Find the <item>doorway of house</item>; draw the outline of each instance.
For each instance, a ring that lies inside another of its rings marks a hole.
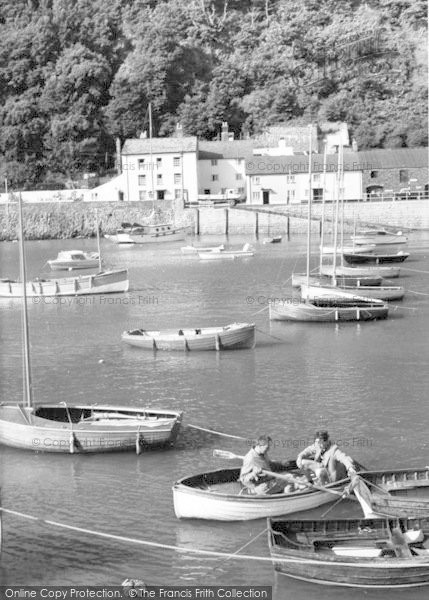
[[[263,203],[264,205],[269,204],[269,190],[263,190]]]

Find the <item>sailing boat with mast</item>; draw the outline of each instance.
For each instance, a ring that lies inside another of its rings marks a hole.
[[[320,299],[321,298],[332,301],[346,301],[347,299],[351,302],[364,298],[382,300],[401,300],[406,292],[402,286],[387,286],[383,285],[365,286],[360,285],[359,280],[357,285],[348,284],[341,278],[337,280],[337,258],[338,254],[344,255],[344,191],[343,148],[341,144],[339,148],[338,160],[337,189],[335,208],[332,275],[330,282],[325,282],[319,281],[307,283],[303,282],[301,286],[301,295],[311,300]],[[324,222],[324,211],[322,206],[322,220],[320,254],[320,263],[319,272],[322,272],[323,264]],[[340,245],[338,249],[338,230],[339,212],[340,200],[342,209],[341,222],[341,228]]]
[[[293,298],[270,303],[269,308],[269,320],[315,322],[329,322],[370,320],[386,318],[388,313],[388,307],[382,301],[374,299],[354,298],[352,303],[349,296],[344,299],[316,298],[312,299],[301,292],[301,299]],[[310,284],[311,231],[312,181],[312,140],[310,131],[309,154],[309,183],[308,206],[307,245],[306,278],[306,287],[309,288]],[[334,249],[337,245],[337,239],[335,234]]]
[[[21,275],[21,280],[3,279],[0,280],[0,297],[9,298],[36,297],[76,296],[113,293],[123,293],[127,292],[129,288],[128,269],[124,268],[108,270],[103,270],[101,257],[100,242],[99,223],[97,217],[97,239],[98,253],[97,262],[99,271],[93,274],[77,275],[72,277],[56,278],[38,278],[32,281],[26,281],[25,286]],[[20,203],[19,210],[19,215],[23,211]]]
[[[138,454],[144,449],[174,443],[180,428],[182,412],[104,405],[69,404],[65,403],[35,405],[33,399],[31,376],[29,332],[28,323],[26,273],[22,217],[22,205],[19,197],[20,253],[20,266],[22,287],[23,341],[24,351],[23,355],[24,377],[24,403],[0,403],[0,444],[21,449],[61,453],[87,453],[115,451],[135,449]]]

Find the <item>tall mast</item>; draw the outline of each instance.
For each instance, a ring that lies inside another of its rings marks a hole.
[[[152,128],[152,105],[150,101],[149,104],[149,140],[150,158],[150,162],[151,184],[151,198],[154,203],[154,170],[152,150],[152,137],[153,133]]]
[[[319,275],[322,271],[323,259],[324,235],[325,228],[324,224],[325,214],[325,206],[326,184],[326,174],[327,152],[327,142],[325,139],[324,148],[323,171],[323,193],[322,202],[321,225],[321,229],[320,252],[320,256]]]
[[[25,255],[24,248],[23,218],[22,211],[22,197],[19,193],[18,205],[20,241],[20,275],[23,291],[23,310],[22,314],[23,330],[24,352],[24,359],[23,363],[24,369],[24,405],[31,409],[32,406],[32,395],[31,376],[29,342],[28,314],[27,309],[26,273]]]
[[[343,265],[344,236],[344,176],[343,153],[343,146],[340,142],[339,151],[339,191],[341,206],[341,234],[340,238],[341,242],[340,241],[341,253],[341,261]]]
[[[307,301],[308,299],[308,288],[310,281],[310,260],[311,244],[310,240],[311,236],[311,208],[312,176],[312,125],[309,125],[309,185],[308,208],[308,216],[307,239],[307,263],[306,267],[307,285]]]
[[[101,255],[100,240],[100,236],[98,215],[98,211],[96,208],[95,212],[96,218],[97,238],[98,261],[99,267],[99,271],[101,274],[102,270],[102,262]]]
[[[340,187],[340,161],[341,163],[340,151],[338,154],[338,165],[336,183],[336,198],[335,207],[334,230],[334,246],[333,263],[332,282],[335,287],[336,284],[336,272],[337,254],[338,232],[339,207]]]

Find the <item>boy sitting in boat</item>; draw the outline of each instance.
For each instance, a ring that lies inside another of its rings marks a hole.
[[[245,490],[248,494],[257,495],[264,494],[289,493],[296,490],[294,481],[297,481],[291,476],[290,482],[286,481],[287,475],[282,474],[282,478],[277,479],[271,475],[267,475],[264,471],[282,471],[289,465],[276,461],[271,461],[268,456],[268,452],[271,446],[272,440],[268,435],[260,435],[254,445],[244,457],[239,479]]]
[[[304,471],[311,482],[314,477],[322,485],[341,480],[348,476],[353,477],[356,473],[353,459],[340,450],[337,445],[330,440],[329,435],[327,431],[317,431],[315,435],[315,439],[314,443],[303,450],[297,457],[297,466]]]

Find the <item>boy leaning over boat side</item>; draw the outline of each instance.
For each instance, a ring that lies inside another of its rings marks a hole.
[[[244,457],[239,479],[247,493],[256,495],[263,494],[274,494],[292,491],[291,487],[293,483],[288,484],[284,479],[279,479],[263,473],[264,470],[279,471],[284,470],[288,464],[276,461],[271,461],[268,456],[268,452],[271,446],[272,439],[266,435],[260,435],[254,445]]]
[[[356,471],[353,459],[340,450],[337,445],[330,440],[329,435],[327,431],[318,431],[315,435],[315,439],[314,443],[303,450],[297,457],[297,466],[305,472],[308,477],[315,476],[322,485],[332,482],[338,481],[348,476],[356,475]]]

